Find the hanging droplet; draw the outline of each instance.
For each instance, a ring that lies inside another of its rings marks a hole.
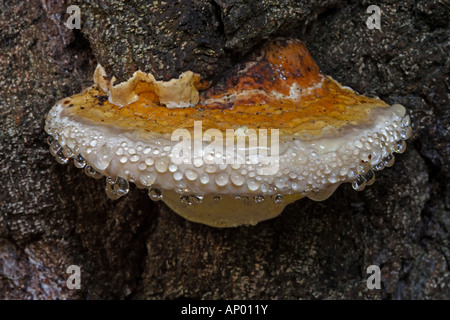
[[[189,199],[189,195],[181,195],[179,199],[180,199],[180,204],[185,207],[187,207],[191,205],[191,203]]]
[[[409,127],[405,127],[403,131],[402,129],[400,135],[403,140],[406,140],[411,137],[412,133],[412,131],[411,127],[407,126]]]
[[[375,175],[373,171],[373,170],[370,169],[364,176],[365,184],[369,186],[373,184],[375,180]]]
[[[358,174],[356,178],[353,182],[352,185],[353,189],[357,191],[362,191],[365,187],[365,181],[362,175]]]
[[[190,195],[189,198],[189,202],[194,205],[197,205],[202,203],[203,201],[204,196],[200,195]]]
[[[410,119],[409,115],[406,115],[401,121],[401,125],[404,127],[408,127],[410,124]]]
[[[385,167],[385,163],[383,158],[379,163],[372,167],[374,168],[371,168],[375,171],[380,171],[384,169]]]
[[[284,197],[280,194],[278,194],[274,196],[274,201],[277,205],[278,204],[284,203]]]
[[[236,200],[240,200],[243,204],[248,205],[250,204],[250,198],[248,196],[242,195],[236,195],[235,198]]]
[[[114,182],[114,191],[115,191],[117,195],[122,196],[126,195],[129,191],[129,184],[127,180],[121,177],[117,177]]]
[[[255,196],[254,199],[255,203],[260,204],[262,204],[265,200],[265,196],[263,195],[257,195],[259,196]]]
[[[392,154],[388,155],[384,160],[386,168],[387,167],[392,167],[394,165],[395,161],[395,157]]]
[[[57,153],[56,152],[55,158],[58,163],[63,164],[67,164],[69,162],[70,158],[66,157],[63,152],[63,150],[61,147]]]
[[[120,198],[121,196],[116,193],[114,189],[114,185],[115,183],[113,178],[109,177],[106,178],[105,192],[108,197],[112,200],[116,200]]]
[[[95,179],[100,179],[102,176],[102,174],[98,172],[92,167],[88,165],[85,166],[85,171],[86,175]]]
[[[73,151],[70,148],[66,147],[64,149],[63,147],[63,152],[64,156],[68,158],[72,158],[74,155]]]
[[[61,148],[61,147],[58,141],[56,140],[55,140],[51,142],[50,147],[50,152],[53,156],[57,156],[56,155]]]
[[[54,141],[53,136],[49,135],[46,140],[48,145],[51,145],[53,141]]]
[[[84,158],[83,158],[81,154],[78,154],[78,155],[74,157],[74,165],[78,168],[84,168],[86,164],[86,162]]]
[[[149,198],[154,201],[158,201],[162,199],[163,198],[163,194],[162,191],[156,188],[150,188],[148,192]]]
[[[217,204],[218,203],[222,200],[220,196],[213,196],[213,202]]]
[[[406,149],[406,144],[404,140],[400,140],[396,142],[395,147],[395,152],[398,153],[403,153]]]

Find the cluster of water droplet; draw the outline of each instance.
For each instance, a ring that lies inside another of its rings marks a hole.
[[[398,154],[403,153],[406,149],[406,144],[405,140],[411,136],[410,119],[408,115],[400,121],[394,122],[394,126],[397,128],[401,128],[400,133],[400,140],[395,141],[393,152],[388,153],[388,155],[380,160],[378,158],[372,159],[372,156],[370,161],[371,167],[367,171],[358,173],[358,174],[352,184],[353,189],[357,191],[361,191],[365,189],[365,187],[373,184],[375,180],[375,175],[374,171],[380,171],[387,167],[392,167],[395,162],[395,158],[394,153]],[[394,138],[397,138],[397,135],[393,135]],[[388,140],[385,136],[383,140]]]
[[[261,204],[267,201],[272,201],[276,204],[284,204],[284,199],[283,195],[279,194],[275,195],[267,195],[261,194],[256,196],[252,195],[235,195],[234,200],[238,203],[246,205],[257,204]],[[179,196],[180,204],[185,207],[193,206],[202,204],[206,198],[212,198],[212,204],[220,204],[222,200],[222,195],[201,195],[187,194],[183,194]]]
[[[47,137],[47,142],[50,147],[50,153],[54,156],[58,163],[63,164],[68,164],[73,157],[74,164],[77,168],[84,169],[87,176],[97,179],[100,179],[103,175],[97,171],[94,167],[88,165],[86,161],[82,155],[78,153],[74,153],[72,149],[67,146],[62,147],[58,140],[58,136],[55,140],[51,135]],[[110,180],[110,177],[106,178]]]
[[[287,143],[288,147],[279,157],[279,170],[274,175],[264,175],[259,172],[264,163],[253,163],[249,160],[242,164],[226,164],[225,155],[217,152],[194,159],[192,163],[176,164],[172,162],[172,146],[162,139],[152,144],[132,140],[125,135],[113,136],[100,127],[90,126],[61,117],[62,107],[56,107],[50,112],[45,130],[51,135],[48,141],[51,153],[60,164],[67,164],[72,157],[76,167],[83,168],[88,176],[98,179],[106,175],[106,192],[111,199],[117,199],[128,193],[130,182],[147,189],[150,199],[157,201],[163,198],[163,189],[177,192],[183,205],[194,205],[203,203],[205,196],[219,194],[213,197],[214,203],[220,203],[220,194],[239,194],[239,201],[246,203],[262,203],[270,198],[276,203],[282,203],[284,194],[301,194],[317,200],[323,199],[334,191],[330,186],[336,186],[344,182],[351,182],[354,190],[360,190],[374,182],[375,176],[374,172],[393,165],[395,159],[392,153],[402,153],[406,147],[405,140],[411,136],[410,120],[408,116],[403,117],[392,115],[390,119],[385,119],[355,140],[350,140],[346,137],[332,138],[330,142],[314,141],[315,145],[325,143],[322,147],[313,146],[301,139],[295,139]],[[224,160],[222,164],[208,164],[204,162],[220,157]]]

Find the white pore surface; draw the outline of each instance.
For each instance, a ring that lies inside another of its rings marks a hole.
[[[119,176],[144,188],[156,187],[165,190],[176,190],[200,195],[211,194],[271,194],[302,193],[311,198],[318,200],[328,197],[340,183],[354,181],[357,175],[365,172],[396,150],[398,141],[405,139],[405,130],[410,129],[404,119],[405,109],[400,105],[394,105],[389,108],[378,108],[371,113],[372,124],[364,126],[347,126],[340,134],[317,139],[307,140],[301,137],[280,137],[279,158],[271,154],[271,148],[257,147],[257,154],[261,155],[265,149],[267,156],[246,156],[244,163],[226,163],[226,155],[219,152],[206,153],[209,142],[200,142],[201,157],[179,164],[173,152],[173,147],[180,141],[171,141],[170,137],[157,135],[145,138],[135,129],[126,130],[97,123],[71,115],[61,104],[56,104],[47,117],[46,131],[59,141],[62,147],[69,148],[77,155],[84,157],[87,163],[106,176],[115,177]],[[220,159],[224,164],[217,164]]]

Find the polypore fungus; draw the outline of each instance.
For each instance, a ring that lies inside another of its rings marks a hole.
[[[51,110],[47,118],[45,130],[50,134],[50,151],[60,163],[66,163],[73,157],[76,167],[84,168],[87,174],[96,178],[106,175],[106,194],[114,200],[128,193],[130,181],[140,188],[146,188],[152,200],[162,200],[177,213],[190,220],[217,227],[228,227],[255,223],[277,216],[287,204],[304,197],[319,201],[328,198],[341,183],[350,182],[355,190],[361,190],[375,181],[374,172],[394,163],[393,153],[405,151],[405,140],[411,135],[409,120],[402,105],[388,105],[379,99],[362,96],[322,74],[302,43],[297,40],[279,39],[265,44],[260,55],[235,68],[214,87],[208,88],[198,75],[188,71],[168,82],[157,81],[152,75],[138,71],[126,82],[114,86],[114,78],[109,81],[101,65],[97,67],[94,77],[95,84],[81,93],[59,101]]]

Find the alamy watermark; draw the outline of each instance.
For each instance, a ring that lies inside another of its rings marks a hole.
[[[193,137],[188,129],[177,129],[172,133],[171,142],[179,141],[173,148],[171,154],[172,162],[177,165],[186,164],[192,164],[195,166],[204,164],[227,165],[234,165],[251,164],[256,165],[257,174],[262,175],[274,175],[278,172],[279,166],[279,129],[271,129],[270,132],[266,129],[260,129],[258,130],[242,127],[236,130],[232,129],[226,129],[225,138],[221,130],[211,128],[203,132],[202,121],[194,121]],[[202,142],[210,142],[205,146]]]
[[[81,29],[81,11],[79,6],[75,5],[71,5],[67,8],[66,12],[70,15],[65,24],[67,28],[72,29]]]
[[[381,10],[379,6],[375,5],[371,5],[367,8],[366,12],[371,15],[367,18],[366,23],[367,27],[372,30],[374,29],[381,30]]]
[[[79,6],[75,5],[71,5],[65,10],[69,15],[69,17],[65,23],[66,27],[70,29],[81,29],[81,10]],[[366,13],[371,14],[367,19],[366,22],[367,27],[372,30],[374,29],[381,30],[381,10],[379,6],[375,5],[371,5],[366,9]]]
[[[71,265],[67,268],[66,273],[70,274],[70,275],[66,281],[67,288],[72,290],[75,289],[81,289],[81,271],[79,266],[75,265]]]
[[[371,265],[367,268],[366,273],[370,275],[366,281],[367,288],[371,290],[376,289],[381,289],[381,271],[379,266],[375,265]]]

